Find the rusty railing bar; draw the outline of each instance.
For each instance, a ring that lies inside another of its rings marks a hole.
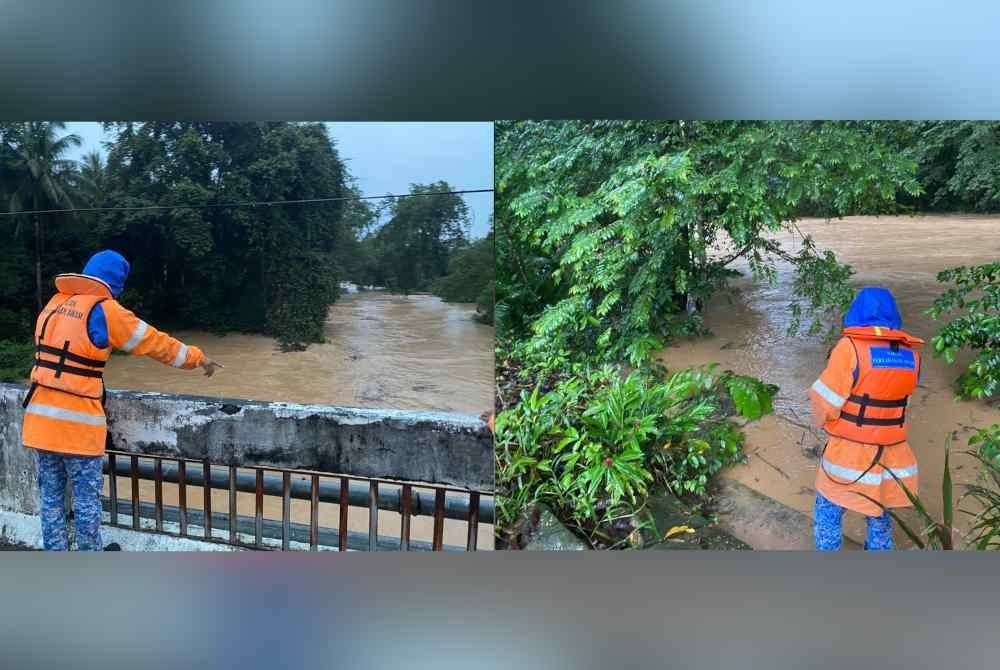
[[[180,460],[177,465],[178,481],[178,504],[180,516],[180,534],[183,538],[187,536],[187,506],[186,475],[186,461]]]
[[[130,486],[132,501],[132,515],[131,513],[133,530],[138,530],[140,526],[139,523],[139,489],[138,466],[138,455],[132,455],[130,459]]]
[[[256,473],[255,508],[255,539],[254,544],[259,548],[262,544],[263,502],[263,469],[257,467]]]
[[[158,532],[163,532],[163,477],[162,458],[157,457],[154,462],[154,489],[155,527]]]
[[[309,542],[311,551],[317,551],[319,538],[319,475],[312,475],[311,480],[310,513]]]
[[[370,484],[369,517],[369,551],[377,551],[378,525],[378,499],[379,495],[377,482],[371,480]]]
[[[443,489],[436,489],[435,494],[435,507],[434,518],[433,541],[433,551],[440,551],[443,544],[444,516],[444,512],[446,496],[446,491]]]
[[[283,481],[282,504],[282,550],[286,551],[289,549],[290,533],[290,518],[291,514],[290,505],[290,492],[291,484],[290,480],[291,474],[283,471],[282,476]]]
[[[340,482],[340,502],[338,532],[339,538],[338,549],[342,552],[347,550],[348,517],[349,503],[349,495],[350,487],[348,477],[341,477]]]
[[[228,483],[229,495],[229,540],[231,544],[236,544],[238,540],[237,531],[237,519],[238,515],[237,504],[237,470],[235,466],[229,466],[229,479]]]
[[[477,551],[479,519],[479,493],[474,492],[470,494],[470,501],[469,508],[470,512],[468,520],[467,537],[467,542],[466,547],[467,551]]]
[[[204,537],[208,539],[212,538],[212,510],[211,469],[211,465],[207,457],[203,462],[203,481],[202,488],[204,517],[205,521],[204,525]]]
[[[401,501],[400,509],[401,519],[400,547],[400,551],[409,551],[410,547],[411,517],[412,487],[408,484],[404,484],[402,488],[400,497]]]
[[[110,512],[110,523],[113,527],[118,525],[118,514],[117,476],[117,470],[116,455],[113,453],[108,453],[109,484],[109,496],[114,503]]]

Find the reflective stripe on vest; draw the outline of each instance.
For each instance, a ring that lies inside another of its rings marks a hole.
[[[106,427],[106,418],[102,415],[94,415],[53,406],[34,403],[30,403],[25,410],[25,413],[32,414],[65,421],[78,423],[102,427]]]
[[[879,485],[885,481],[895,481],[889,469],[883,465],[881,473],[866,472],[838,465],[824,458],[820,466],[830,475],[855,483],[870,485]],[[908,467],[891,470],[900,479],[904,479],[918,475],[918,468],[916,464]]]

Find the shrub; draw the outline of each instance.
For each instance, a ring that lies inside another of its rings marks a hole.
[[[0,381],[7,382],[22,382],[29,376],[35,349],[34,345],[30,342],[6,340],[0,340]]]
[[[709,479],[725,466],[741,460],[743,435],[731,417],[738,414],[753,420],[771,411],[771,398],[777,388],[731,372],[717,373],[714,365],[671,373],[648,366],[623,375],[614,365],[590,369],[559,379],[546,391],[542,382],[522,392],[518,403],[497,416],[496,427],[499,527],[509,527],[527,506],[541,501],[551,506],[558,516],[591,539],[616,520],[635,513],[652,486],[664,486],[677,494],[704,495]]]
[[[927,313],[935,320],[948,311],[960,310],[960,314],[944,326],[931,341],[935,357],[943,356],[949,364],[954,362],[956,353],[966,346],[976,354],[974,359],[956,381],[957,393],[961,398],[985,398],[997,395],[1000,390],[1000,261],[973,267],[958,267],[939,272],[937,280],[955,285],[936,299]]]
[[[978,454],[985,459],[990,461],[1000,469],[1000,424],[993,424],[990,428],[984,429],[979,429],[969,440],[969,445],[972,446],[978,445]]]

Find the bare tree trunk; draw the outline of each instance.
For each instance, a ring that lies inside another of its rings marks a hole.
[[[696,300],[692,292],[691,287],[696,278],[698,270],[698,260],[695,252],[694,247],[698,240],[699,229],[696,222],[692,222],[687,226],[686,247],[686,251],[688,263],[688,271],[686,297],[686,313],[690,317],[696,314],[698,310]]]
[[[687,315],[692,316],[702,310],[692,292],[690,286],[693,281],[701,279],[701,275],[707,264],[707,251],[705,245],[704,219],[699,211],[691,231],[689,251],[691,263],[691,269],[688,282],[689,286],[686,298]]]
[[[41,239],[39,215],[36,213],[34,217],[35,251],[36,298],[37,310],[40,313],[43,307],[42,300],[41,262]],[[37,192],[33,197],[33,209],[38,211],[38,203]]]

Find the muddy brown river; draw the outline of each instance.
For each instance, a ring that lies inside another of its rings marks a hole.
[[[142,357],[113,356],[105,377],[109,388],[248,399],[375,408],[422,409],[478,414],[493,408],[494,329],[473,320],[475,305],[446,303],[431,295],[400,296],[376,290],[344,294],[330,309],[326,327],[327,343],[310,345],[304,352],[281,352],[272,338],[254,335],[232,334],[220,336],[193,330],[171,333],[186,343],[196,345],[226,367],[208,379],[198,371],[177,370]],[[444,543],[465,546],[465,524],[448,519],[445,524]],[[427,517],[414,517],[411,530],[413,540],[430,540],[433,522]],[[380,510],[380,536],[399,532],[399,514]],[[349,522],[351,530],[367,532],[367,510],[351,507]],[[320,525],[337,527],[338,506],[321,504]],[[309,523],[309,511],[307,501],[292,501],[292,521]],[[264,518],[281,520],[281,499],[266,496]],[[253,495],[239,494],[238,506],[241,515],[254,515]],[[493,548],[492,528],[482,524],[478,537],[479,548]],[[213,509],[228,510],[228,493],[213,491]],[[166,505],[177,505],[176,485],[163,485]],[[140,500],[153,500],[153,482],[141,482]],[[201,509],[201,491],[189,489],[189,507]],[[119,498],[129,499],[128,478],[119,478]]]
[[[220,336],[202,332],[182,331],[171,333],[186,343],[196,345],[226,367],[210,379],[197,372],[174,369],[143,357],[115,356],[109,364],[106,379],[108,388],[373,408],[428,409],[478,414],[492,409],[494,329],[473,320],[475,305],[448,303],[429,295],[404,296],[371,291],[345,294],[331,308],[326,326],[327,343],[310,345],[304,352],[281,352],[272,338],[257,335],[229,334]]]
[[[714,362],[738,372],[753,375],[780,386],[773,414],[747,427],[747,464],[732,467],[724,474],[810,515],[815,494],[813,486],[823,434],[812,426],[807,391],[822,369],[829,346],[821,337],[786,337],[793,273],[787,265],[780,265],[776,285],[756,282],[747,275],[734,281],[731,294],[716,296],[705,312],[706,323],[714,334],[711,338],[681,341],[661,352],[661,358],[670,369]],[[804,219],[797,224],[802,233],[813,237],[819,247],[833,250],[841,261],[854,266],[854,286],[885,286],[895,295],[906,330],[929,341],[941,325],[923,313],[944,288],[934,278],[939,271],[955,266],[980,264],[1000,258],[1000,216],[927,216],[909,217],[851,217],[841,220]],[[947,436],[953,434],[952,470],[956,484],[973,482],[977,473],[974,460],[956,453],[964,449],[972,427],[985,427],[1000,420],[1000,402],[956,401],[950,385],[972,357],[962,354],[952,366],[932,357],[926,346],[921,383],[910,404],[910,442],[919,460],[920,493],[934,514],[940,518],[944,444]],[[845,534],[858,541],[864,540],[864,521],[858,514],[845,516]],[[775,238],[795,249],[801,238],[792,233],[782,233]],[[969,516],[957,514],[956,527],[967,528]],[[904,547],[907,540],[897,528],[896,541]]]

